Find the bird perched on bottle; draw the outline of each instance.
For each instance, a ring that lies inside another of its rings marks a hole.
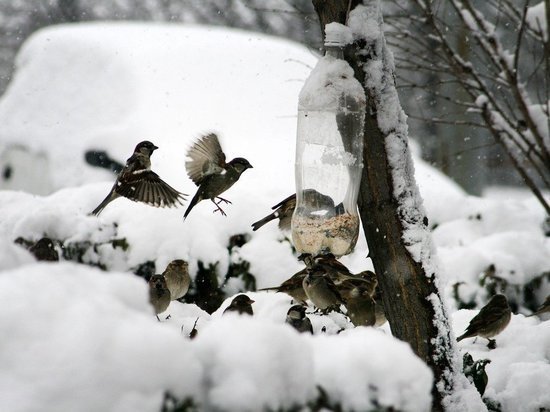
[[[171,299],[171,295],[166,283],[166,280],[163,275],[156,274],[151,276],[148,283],[149,285],[149,298],[150,302],[153,307],[158,320],[160,321],[158,314],[164,312],[168,307],[170,303]]]
[[[188,216],[194,206],[202,200],[209,199],[217,206],[214,212],[219,211],[223,216],[227,215],[219,205],[221,202],[232,203],[226,199],[220,197],[220,195],[230,188],[240,177],[243,172],[253,166],[245,158],[237,157],[226,163],[226,156],[222,150],[217,134],[211,133],[199,138],[190,148],[187,153],[187,157],[191,160],[186,161],[186,168],[188,175],[194,183],[198,186],[198,190],[192,199],[184,214],[184,219]]]
[[[501,294],[495,294],[491,299],[470,322],[464,334],[458,337],[457,341],[472,337],[479,336],[489,340],[488,348],[493,349],[496,347],[496,341],[491,338],[497,335],[504,330],[511,320],[511,309],[505,296]]]
[[[277,292],[282,292],[287,294],[292,297],[293,300],[300,303],[305,303],[307,299],[303,286],[303,279],[305,278],[307,269],[305,268],[295,274],[290,278],[286,280],[279,286],[275,287],[271,287],[260,289],[258,291],[268,291],[273,290]]]
[[[291,219],[295,209],[296,203],[296,194],[292,194],[274,206],[272,208],[273,212],[265,217],[256,222],[252,224],[253,231],[256,231],[267,223],[275,219],[279,218],[279,223],[278,225],[281,230],[290,230],[291,226]]]
[[[151,170],[151,162],[150,158],[152,154],[158,147],[149,141],[143,141],[137,144],[131,157],[127,159],[125,166],[119,174],[111,190],[104,200],[90,213],[93,215],[99,215],[104,208],[111,202],[119,197],[125,197],[136,202],[141,202],[156,207],[171,207],[183,204],[186,194],[181,193],[173,188],[161,179],[156,173]]]
[[[35,257],[39,261],[59,261],[59,257],[58,253],[55,249],[54,243],[49,237],[44,237],[40,239],[29,248],[29,250]]]
[[[255,301],[251,299],[245,294],[239,294],[233,299],[228,307],[224,310],[223,314],[231,312],[236,312],[240,314],[244,314],[253,315],[253,310],[252,305]]]
[[[294,305],[288,310],[285,322],[290,325],[300,333],[307,332],[313,334],[313,330],[312,325],[310,319],[305,315],[306,307],[302,305]]]
[[[170,262],[163,273],[166,280],[167,287],[170,291],[171,295],[171,300],[175,300],[179,299],[185,295],[189,288],[191,279],[190,278],[188,268],[188,262],[178,259]]]
[[[532,314],[528,316],[539,316],[545,313],[546,313],[550,312],[550,295],[548,295],[543,303],[533,314]]]
[[[332,309],[338,310],[339,305],[344,303],[344,302],[337,288],[324,267],[320,266],[315,266],[315,267],[307,269],[306,274],[303,280],[303,288],[308,298],[316,307],[322,311],[328,311]]]

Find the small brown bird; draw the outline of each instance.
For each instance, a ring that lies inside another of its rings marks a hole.
[[[226,157],[222,149],[216,134],[210,133],[198,139],[187,152],[187,156],[190,160],[186,161],[186,167],[188,175],[191,179],[199,188],[190,203],[184,214],[184,219],[187,217],[195,205],[202,200],[209,199],[217,206],[214,212],[219,211],[223,216],[227,215],[219,205],[221,202],[232,203],[226,199],[220,197],[220,195],[230,188],[240,177],[243,172],[253,166],[247,160],[241,157],[235,158],[227,163],[225,161]]]
[[[345,299],[345,306],[347,310],[347,315],[355,326],[372,326],[376,324],[375,302],[370,293],[370,289],[363,287],[357,287],[357,286],[350,289]],[[345,282],[342,286],[346,286]]]
[[[309,300],[319,309],[323,311],[327,311],[333,309],[338,309],[338,306],[344,302],[337,288],[324,267],[320,266],[315,266],[315,267],[307,269],[306,275],[303,281],[303,288]]]
[[[230,304],[224,311],[223,314],[231,312],[236,312],[240,314],[244,314],[253,315],[253,310],[252,305],[255,301],[251,299],[245,294],[240,294],[235,297]]]
[[[501,294],[495,294],[491,299],[470,322],[464,334],[458,337],[457,341],[472,337],[479,336],[489,340],[488,348],[493,349],[496,347],[496,341],[491,338],[497,335],[504,330],[511,320],[511,310],[506,297]]]
[[[165,277],[167,286],[170,291],[172,300],[177,300],[184,296],[187,292],[189,288],[191,280],[189,275],[188,266],[188,262],[178,259],[170,262],[163,273],[164,277]]]
[[[546,313],[550,312],[550,295],[548,295],[543,303],[533,314],[529,315],[530,316],[539,316],[545,313]]]
[[[306,307],[302,305],[294,305],[288,310],[285,322],[295,328],[299,333],[308,332],[313,334],[313,330],[312,325],[310,319],[305,315]]]
[[[291,229],[291,219],[294,212],[295,207],[296,203],[296,194],[294,194],[289,196],[271,208],[275,211],[256,222],[252,224],[253,231],[256,231],[267,223],[275,219],[279,218],[279,223],[278,225],[281,230],[288,231]]]
[[[55,249],[54,243],[51,239],[47,237],[43,237],[31,246],[29,250],[35,257],[39,261],[59,261],[59,257],[58,253]]]
[[[158,147],[149,141],[142,141],[135,147],[133,155],[127,159],[126,164],[118,176],[111,190],[107,196],[90,214],[95,215],[99,215],[104,208],[111,202],[121,196],[136,202],[141,202],[156,207],[170,207],[181,205],[186,195],[177,191],[161,179],[155,172],[151,171],[151,163],[150,158],[152,154]]]
[[[150,277],[149,284],[149,296],[150,302],[154,309],[158,320],[160,321],[158,314],[164,312],[168,307],[170,303],[171,299],[170,292],[166,284],[166,280],[163,275],[157,274]]]
[[[307,299],[304,289],[302,285],[304,279],[306,275],[307,269],[303,269],[295,274],[290,278],[284,281],[280,286],[260,289],[258,290],[262,291],[266,291],[273,290],[277,292],[282,292],[287,294],[292,297],[293,300],[300,303],[305,303]]]

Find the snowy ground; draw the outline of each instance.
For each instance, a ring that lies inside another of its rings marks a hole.
[[[155,261],[157,273],[176,257],[189,260],[192,277],[197,273],[199,262],[216,264],[220,281],[232,262],[247,261],[258,288],[277,285],[301,268],[274,222],[253,233],[249,225],[269,212],[271,206],[294,191],[293,169],[297,95],[316,59],[311,52],[295,44],[255,34],[208,28],[134,24],[120,25],[92,24],[43,30],[28,42],[19,56],[16,77],[0,104],[0,168],[12,167],[10,180],[3,173],[0,197],[0,329],[0,411],[158,411],[166,390],[180,399],[191,397],[205,410],[257,411],[263,408],[287,408],[316,399],[319,385],[346,410],[369,410],[376,403],[406,411],[429,410],[432,374],[405,344],[392,338],[388,328],[353,328],[342,315],[312,316],[315,336],[301,336],[283,323],[291,299],[281,293],[253,292],[255,317],[220,316],[229,299],[211,316],[193,304],[172,303],[159,324],[148,303],[146,282],[130,272],[145,261]],[[459,347],[478,359],[489,358],[487,396],[501,403],[503,411],[535,411],[550,406],[547,384],[550,380],[550,323],[523,316],[550,292],[548,277],[541,276],[550,270],[550,242],[541,229],[545,213],[529,195],[510,196],[500,190],[482,198],[468,196],[457,186],[415,157],[416,175],[433,230],[455,334],[461,333],[476,310],[456,309],[468,304],[478,308],[487,301],[487,290],[492,284],[502,288],[518,308],[509,327],[497,338],[498,348],[489,352],[482,339],[461,341]],[[103,149],[123,163],[137,142],[148,138],[161,148],[152,156],[153,169],[175,188],[192,195],[195,188],[184,172],[185,150],[203,131],[219,131],[227,157],[244,156],[254,165],[228,193],[227,218],[213,213],[210,202],[200,203],[183,223],[183,209],[156,209],[120,199],[109,205],[99,218],[86,216],[109,191],[115,177],[109,172],[85,165],[82,153],[89,148]],[[104,265],[107,272],[74,262],[36,263],[30,254],[12,241],[18,237],[35,240],[46,235],[69,244],[94,244],[81,259],[85,262]],[[371,268],[365,240],[361,237],[354,253],[341,260],[354,272]],[[250,237],[242,247],[228,251],[229,236],[245,233]],[[127,239],[129,249],[111,246],[112,238]],[[229,297],[243,285],[234,281],[224,288]],[[197,318],[198,337],[192,341],[186,338]],[[526,301],[524,291],[527,283],[535,298]]]

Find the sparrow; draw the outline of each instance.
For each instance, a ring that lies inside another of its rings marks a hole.
[[[183,204],[186,194],[180,193],[165,182],[154,172],[151,169],[151,163],[150,158],[152,154],[158,147],[149,141],[142,141],[135,147],[134,152],[131,157],[127,159],[125,166],[119,174],[110,192],[106,197],[90,214],[97,216],[112,201],[122,196],[136,202],[141,202],[156,207],[171,207]]]
[[[199,188],[190,203],[184,214],[184,219],[188,216],[194,206],[202,200],[209,199],[217,206],[214,212],[219,211],[223,216],[227,215],[219,205],[221,202],[232,203],[228,200],[220,197],[220,195],[230,188],[240,177],[243,172],[248,169],[253,167],[245,158],[238,157],[226,163],[226,157],[222,149],[216,134],[211,133],[199,138],[190,148],[187,153],[188,160],[185,164],[188,175],[191,179]]]
[[[282,292],[288,294],[295,302],[305,303],[307,299],[303,286],[303,280],[306,275],[307,269],[302,269],[302,270],[293,275],[292,277],[286,280],[279,286],[275,287],[271,287],[260,289],[258,291],[265,291],[274,290],[277,292]]]
[[[302,285],[305,292],[309,300],[320,310],[325,311],[335,308],[337,309],[339,305],[344,303],[344,302],[337,288],[327,272],[326,269],[320,266],[315,266],[315,267],[307,269]]]
[[[39,261],[59,261],[59,257],[58,253],[55,249],[53,241],[49,237],[44,237],[40,239],[29,248],[29,250],[35,257]]]
[[[347,311],[347,315],[355,326],[372,326],[376,324],[375,302],[371,295],[369,288],[358,286],[352,286],[347,292],[347,296],[344,298]],[[344,282],[338,290],[342,293],[342,288],[346,286],[347,282]]]
[[[275,211],[256,222],[252,224],[253,231],[256,231],[267,223],[275,219],[279,218],[279,223],[278,225],[281,230],[286,231],[291,230],[291,219],[295,209],[296,203],[296,194],[292,194],[271,208]]]
[[[299,332],[308,332],[313,334],[313,330],[312,325],[310,319],[305,315],[306,307],[298,304],[293,306],[288,310],[285,322],[290,325]]]
[[[543,304],[532,314],[528,316],[537,316],[550,312],[550,295],[548,295],[543,303]]]
[[[458,337],[457,341],[476,336],[480,336],[489,340],[488,348],[493,349],[496,347],[496,341],[491,338],[497,335],[504,330],[511,320],[511,309],[505,296],[501,294],[495,294],[491,299],[470,322],[464,334]]]
[[[175,300],[179,299],[185,295],[189,288],[191,279],[190,278],[188,268],[188,262],[178,259],[169,263],[163,273],[166,280],[167,287],[170,291],[171,295],[171,300]]]
[[[231,302],[229,306],[224,310],[223,314],[230,312],[237,312],[240,314],[244,313],[249,315],[253,315],[253,310],[252,305],[255,301],[251,299],[245,294],[240,294],[235,297]]]
[[[167,287],[166,280],[163,275],[157,274],[152,275],[148,283],[149,285],[149,298],[150,302],[154,309],[158,320],[160,321],[158,314],[164,312],[168,307],[170,303],[171,299],[170,291]]]

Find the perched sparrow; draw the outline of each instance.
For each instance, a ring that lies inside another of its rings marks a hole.
[[[30,247],[29,250],[35,257],[39,261],[59,261],[59,257],[58,253],[55,249],[53,241],[49,238],[45,237],[39,240]]]
[[[225,314],[229,312],[237,312],[240,314],[246,313],[245,314],[253,315],[253,310],[252,305],[255,301],[250,299],[246,294],[240,294],[235,297],[227,308],[222,312]]]
[[[177,191],[165,182],[155,173],[151,169],[150,155],[159,147],[148,141],[143,141],[137,145],[132,156],[127,160],[126,164],[118,176],[116,181],[108,195],[91,214],[95,215],[99,215],[104,208],[112,201],[119,197],[125,197],[133,201],[140,202],[156,207],[172,207],[178,205],[182,205],[186,195]]]
[[[496,346],[496,342],[491,338],[497,335],[504,330],[509,323],[511,318],[511,309],[505,296],[501,294],[496,294],[480,311],[470,322],[464,334],[458,337],[457,341],[476,336],[480,336],[489,340],[488,348],[492,349]]]
[[[347,310],[347,314],[351,321],[356,326],[372,326],[376,324],[375,306],[375,302],[371,295],[372,293],[368,283],[364,281],[357,282],[355,281],[349,280],[342,283],[338,288],[345,302],[345,306]]]
[[[217,206],[214,211],[220,211],[221,215],[226,215],[219,205],[222,201],[226,203],[232,203],[229,201],[218,196],[229,189],[240,177],[243,172],[253,166],[245,158],[238,157],[227,163],[225,161],[225,155],[221,148],[217,135],[213,133],[200,137],[188,151],[187,155],[190,160],[186,161],[186,167],[188,175],[191,179],[198,187],[197,191],[184,214],[185,219],[197,203],[208,198]]]
[[[528,316],[537,316],[550,312],[550,295],[548,295],[543,303],[543,304],[532,314]]]
[[[296,204],[296,194],[293,194],[272,207],[272,209],[274,212],[256,222],[252,224],[253,231],[256,231],[270,221],[279,218],[279,228],[282,230],[290,230],[291,226],[291,220]]]
[[[305,315],[306,307],[302,305],[294,305],[288,310],[285,322],[295,328],[299,333],[308,332],[313,334],[313,330],[312,325],[310,319]]]
[[[283,282],[280,286],[276,287],[271,287],[267,288],[259,289],[261,291],[265,291],[274,290],[277,292],[282,292],[287,294],[293,298],[296,302],[305,303],[307,299],[303,286],[303,280],[306,275],[307,269],[303,269],[295,274],[290,278]]]
[[[315,267],[307,270],[306,275],[303,281],[303,288],[309,300],[319,309],[324,311],[340,305],[344,303],[340,293],[324,267]]]
[[[163,275],[157,274],[150,277],[149,284],[149,298],[152,305],[159,321],[158,314],[164,312],[168,307],[170,303],[171,299],[170,292],[166,284],[166,280]]]
[[[190,284],[190,278],[188,270],[188,263],[183,260],[179,259],[170,262],[163,273],[164,277],[165,277],[167,286],[170,291],[172,300],[178,299],[184,296],[188,291]]]

